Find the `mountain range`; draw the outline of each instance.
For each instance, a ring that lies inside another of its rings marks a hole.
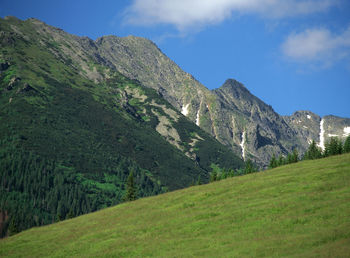
[[[241,83],[233,79],[228,79],[219,89],[209,90],[191,75],[185,72],[171,60],[153,43],[147,39],[131,36],[124,38],[113,36],[100,37],[95,41],[90,40],[88,45],[95,46],[97,56],[107,65],[116,69],[126,76],[137,80],[147,87],[153,88],[165,99],[192,121],[223,144],[230,147],[234,152],[245,160],[250,159],[261,167],[266,168],[272,155],[286,155],[296,149],[302,155],[314,139],[322,149],[330,137],[338,137],[343,140],[350,134],[350,119],[338,117],[332,115],[321,117],[309,111],[298,111],[290,116],[282,116],[276,113],[272,107],[250,93],[248,89]]]
[[[133,36],[124,37],[104,36],[95,40],[70,34],[32,18],[24,21],[11,16],[0,20],[0,105],[1,151],[0,167],[1,171],[0,226],[3,235],[7,233],[9,228],[15,233],[28,227],[50,223],[56,220],[89,212],[121,202],[125,191],[125,182],[130,173],[135,174],[139,198],[185,187],[195,182],[207,183],[212,164],[229,169],[243,169],[244,161],[251,160],[261,168],[266,168],[272,155],[286,155],[296,149],[303,154],[313,139],[322,147],[330,137],[337,136],[343,139],[350,134],[350,119],[331,116],[321,117],[309,111],[299,111],[290,116],[282,116],[276,113],[273,108],[251,94],[243,84],[233,79],[228,79],[220,88],[213,90],[208,89],[171,60],[150,40]]]

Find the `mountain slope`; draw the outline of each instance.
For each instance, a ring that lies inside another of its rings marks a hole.
[[[218,141],[232,149],[235,153],[245,159],[251,159],[261,167],[266,167],[272,155],[286,155],[296,148],[299,153],[304,153],[311,139],[319,143],[322,139],[327,140],[334,130],[340,132],[350,126],[350,121],[339,118],[335,119],[346,121],[342,123],[332,123],[334,119],[329,120],[327,132],[324,137],[320,137],[321,127],[312,129],[309,133],[304,127],[293,122],[294,117],[283,117],[277,114],[271,107],[254,96],[240,83],[232,79],[227,80],[222,87],[212,91],[208,89],[189,74],[185,72],[171,60],[151,41],[140,37],[130,36],[123,38],[115,36],[104,36],[94,41],[86,37],[78,37],[67,33],[35,19],[30,19],[25,22],[30,25],[40,38],[45,38],[58,47],[50,49],[56,56],[64,58],[68,62],[84,77],[95,82],[100,82],[104,80],[104,76],[98,71],[98,67],[103,67],[112,70],[116,70],[129,78],[139,81],[142,85],[153,89],[190,120],[217,139]],[[11,25],[13,32],[20,34],[20,30],[16,28],[16,24],[14,21]],[[96,63],[100,66],[91,66]]]
[[[301,153],[307,149],[300,143],[297,133],[270,107],[254,96],[240,83],[234,80],[227,80],[221,88],[211,91],[200,83],[189,74],[185,72],[159,50],[157,46],[149,40],[131,36],[124,38],[113,36],[102,37],[91,43],[95,45],[99,56],[109,65],[129,77],[138,80],[148,87],[155,89],[175,107],[204,130],[211,134],[222,143],[234,150],[237,155],[242,155],[244,149],[245,155],[244,159],[251,159],[260,166],[266,166],[273,153],[277,154],[290,152],[297,147]],[[242,144],[244,137],[245,144]]]
[[[266,165],[266,161],[268,161],[273,153],[287,153],[300,146],[297,133],[286,123],[284,119],[280,116],[268,105],[253,95],[240,83],[232,79],[226,81],[223,86],[213,91],[217,98],[221,108],[216,115],[222,123],[221,127],[227,130],[220,130],[220,134],[223,139],[230,139],[230,133],[235,136],[232,140],[237,142],[237,135],[241,135],[241,144],[245,135],[244,144],[246,155],[244,158],[250,158],[254,160],[262,166]]]
[[[202,182],[208,182],[211,163],[228,168],[239,168],[244,164],[230,149],[224,146],[191,122],[152,89],[146,88],[136,81],[128,79],[112,68],[95,61],[96,57],[83,47],[87,40],[69,34],[33,19],[22,21],[12,17],[0,19],[0,181],[0,232],[3,236],[9,228],[12,234],[29,227],[50,223],[56,220],[79,215],[121,202],[125,191],[125,182],[130,171],[134,174],[140,197],[157,194],[161,192],[187,187],[200,177]]]
[[[11,257],[25,255],[32,256],[52,256],[57,257],[71,255],[83,257],[92,256],[157,256],[161,257],[178,256],[238,257],[245,256],[253,257],[270,256],[324,257],[347,257],[350,251],[350,206],[348,201],[350,197],[350,154],[317,160],[301,162],[254,174],[229,179],[206,185],[193,187],[127,203],[52,225],[29,230],[9,238],[0,240],[0,255]]]

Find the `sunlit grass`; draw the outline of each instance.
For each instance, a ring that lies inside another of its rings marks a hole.
[[[312,161],[307,161],[285,166],[259,173],[229,179],[205,185],[192,187],[186,189],[138,200],[44,227],[34,228],[9,238],[0,241],[0,256],[54,256],[58,257],[73,256],[89,257],[100,256],[135,256],[140,257],[151,256],[174,257],[200,256],[223,257],[254,257],[269,256],[318,257],[348,257],[350,253],[350,154]]]

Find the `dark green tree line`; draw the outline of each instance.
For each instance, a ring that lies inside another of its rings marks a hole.
[[[268,168],[270,169],[278,167],[283,165],[295,163],[299,161],[300,160],[298,151],[295,148],[292,153],[287,153],[289,154],[285,157],[281,155],[277,159],[274,153],[273,155],[269,163],[269,164]]]
[[[313,140],[301,160],[310,160],[317,159],[334,155],[338,155],[344,153],[350,153],[350,136],[348,136],[343,144],[339,138],[335,137],[331,137],[329,141],[326,142],[324,150],[317,146],[316,142]],[[299,155],[295,149],[293,152],[288,154],[286,158],[281,155],[277,160],[275,155],[273,155],[269,163],[269,168],[274,168],[283,165],[298,162],[299,160]]]
[[[212,171],[210,173],[210,182],[219,181],[226,178],[244,175],[252,173],[258,172],[258,169],[253,162],[249,159],[245,161],[245,165],[244,168],[236,169],[231,169],[221,168],[216,164],[211,164]]]

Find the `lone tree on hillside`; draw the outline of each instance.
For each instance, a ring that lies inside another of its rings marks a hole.
[[[127,180],[126,191],[124,198],[125,201],[131,201],[136,200],[136,188],[134,182],[133,172],[131,171],[129,175]]]

